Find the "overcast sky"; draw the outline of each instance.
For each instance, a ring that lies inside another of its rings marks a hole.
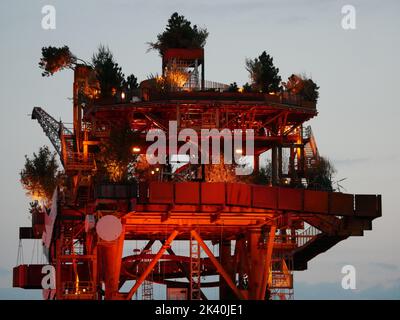
[[[295,274],[295,298],[330,297],[357,298],[400,298],[399,181],[400,145],[398,141],[400,113],[399,97],[400,51],[400,2],[396,0],[376,1],[294,0],[256,0],[250,1],[228,0],[179,1],[175,0],[117,1],[92,0],[88,1],[43,1],[1,0],[0,5],[0,68],[1,144],[0,213],[0,298],[32,297],[28,292],[11,288],[11,269],[15,265],[18,246],[18,226],[29,226],[28,199],[20,186],[18,174],[24,163],[24,154],[31,154],[44,144],[51,145],[38,124],[29,118],[33,106],[41,106],[56,118],[71,123],[72,72],[67,70],[49,78],[42,78],[38,64],[42,47],[68,45],[73,53],[79,57],[88,61],[100,43],[109,45],[125,74],[133,73],[141,80],[161,71],[161,62],[157,52],[146,53],[146,42],[155,40],[157,33],[163,30],[170,15],[176,11],[210,32],[206,47],[206,79],[229,84],[235,81],[241,85],[249,80],[244,65],[245,57],[255,58],[264,50],[272,55],[283,79],[294,73],[305,73],[320,85],[319,116],[310,121],[321,153],[333,161],[338,171],[337,179],[347,178],[342,184],[347,192],[383,194],[383,217],[373,222],[373,231],[366,231],[365,236],[348,239],[310,262],[308,271]],[[349,292],[340,289],[341,269],[344,264],[355,265],[357,272],[357,290]],[[356,8],[356,30],[344,30],[341,26],[341,7],[347,3]],[[56,30],[41,29],[41,9],[46,3],[56,7]],[[27,240],[24,244],[25,262],[30,262],[33,253]]]

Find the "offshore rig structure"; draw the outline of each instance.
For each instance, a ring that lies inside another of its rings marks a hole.
[[[142,299],[153,299],[153,283],[166,285],[168,299],[206,300],[204,288],[219,287],[219,299],[243,299],[260,300],[293,298],[293,272],[307,269],[307,262],[350,236],[362,236],[365,230],[372,230],[372,220],[381,216],[381,195],[357,195],[306,188],[305,177],[319,159],[318,149],[311,128],[303,124],[317,115],[316,103],[305,101],[299,95],[238,92],[227,92],[225,86],[206,81],[204,74],[204,49],[167,49],[162,56],[163,73],[171,64],[189,71],[190,77],[178,89],[160,93],[143,80],[136,96],[118,92],[109,100],[82,104],[79,97],[92,84],[91,67],[78,64],[74,71],[73,114],[73,128],[68,128],[38,107],[33,108],[32,119],[37,120],[59,155],[67,180],[66,186],[55,189],[51,208],[35,210],[32,214],[32,227],[20,227],[20,239],[41,239],[48,262],[55,269],[55,287],[43,288],[43,264],[21,264],[14,268],[13,287],[43,290],[45,299],[105,299],[128,300],[138,296],[140,289]],[[168,131],[168,121],[176,121],[178,129],[190,128],[196,130],[215,128],[254,130],[254,173],[259,171],[260,154],[270,151],[273,182],[269,185],[232,182],[210,182],[205,179],[205,166],[185,163],[171,172],[162,166],[153,166],[147,180],[119,183],[106,182],[96,179],[99,145],[108,139],[112,128],[127,122],[132,130],[143,137],[129,146],[134,153],[144,155],[148,146],[145,137],[150,128]],[[124,242],[129,240],[146,241],[145,247],[123,257]],[[176,255],[171,244],[184,241],[188,245],[187,256]],[[219,276],[216,281],[205,281],[210,276]],[[209,247],[217,244],[217,253]],[[284,161],[284,154],[288,154],[288,161]]]

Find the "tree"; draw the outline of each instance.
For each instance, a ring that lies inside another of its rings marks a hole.
[[[236,165],[234,164],[228,164],[224,162],[224,157],[222,154],[220,157],[219,163],[205,165],[205,181],[208,182],[239,182],[239,177],[241,176],[237,176],[235,171]]]
[[[252,92],[252,88],[250,84],[247,82],[243,85],[243,92]]]
[[[308,78],[304,75],[299,75],[293,74],[289,77],[287,82],[282,83],[286,90],[290,93],[296,95],[300,95],[304,100],[309,101],[316,103],[319,97],[319,87],[313,80]]]
[[[269,159],[265,167],[263,167],[257,172],[255,172],[251,178],[251,183],[262,185],[268,185],[272,184],[272,163]]]
[[[239,90],[239,89],[236,82],[234,82],[230,84],[227,90],[229,92],[238,92]]]
[[[209,34],[206,28],[198,28],[196,24],[192,26],[190,21],[189,21],[182,15],[180,15],[176,12],[171,15],[168,21],[165,31],[157,35],[157,41],[153,43],[152,42],[148,43],[150,50],[156,50],[162,55],[166,49],[171,48],[202,48],[206,45],[206,40]]]
[[[52,75],[56,72],[68,68],[73,69],[77,61],[77,59],[70,51],[68,46],[64,46],[59,48],[50,46],[48,47],[42,47],[42,56],[39,63],[39,67],[45,71],[41,72],[43,77]]]
[[[46,145],[40,148],[38,154],[34,153],[32,158],[25,157],[25,164],[20,173],[20,180],[23,187],[27,192],[27,194],[36,199],[43,200],[48,203],[51,201],[54,190],[60,182],[60,173],[58,170],[58,165],[56,159],[56,152],[52,153]]]
[[[92,59],[92,63],[96,71],[97,77],[100,84],[100,93],[103,98],[110,97],[123,87],[124,83],[124,75],[121,70],[121,68],[115,61],[112,53],[109,48],[102,45],[100,45],[97,52],[93,55]]]
[[[279,75],[279,68],[276,68],[273,63],[273,59],[270,55],[263,51],[261,55],[257,58],[253,59],[246,59],[246,70],[250,73],[250,77],[252,81],[252,85],[255,90],[269,93],[272,92],[276,92],[280,90],[280,86],[281,78]]]
[[[303,82],[303,88],[300,92],[299,94],[306,100],[309,101],[316,103],[319,97],[319,86],[311,79],[304,79]]]
[[[132,74],[128,76],[126,81],[125,84],[127,88],[128,89],[132,91],[133,90],[137,89],[139,86],[137,77]]]
[[[332,185],[333,181],[333,177],[336,172],[336,170],[331,162],[326,158],[320,156],[317,160],[315,165],[310,169],[308,169],[306,176],[308,188],[318,190],[333,191],[333,187]]]
[[[113,126],[111,130],[109,139],[101,145],[100,150],[99,158],[106,172],[108,180],[112,182],[118,182],[129,181],[133,176],[133,165],[137,159],[137,155],[133,153],[132,148],[139,140],[138,134],[131,129],[128,123],[125,123],[120,126]]]

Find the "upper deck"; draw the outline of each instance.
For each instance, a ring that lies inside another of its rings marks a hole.
[[[305,100],[298,96],[285,93],[272,95],[263,93],[231,92],[201,91],[153,92],[142,90],[140,97],[129,102],[119,97],[115,97],[106,101],[99,101],[84,111],[84,121],[116,121],[129,118],[135,129],[144,129],[144,122],[149,121],[164,129],[168,127],[168,121],[174,120],[178,122],[178,127],[182,128],[189,127],[194,129],[209,128],[226,128],[233,129],[237,128],[258,129],[267,127],[279,121],[281,126],[292,125],[298,126],[317,115],[316,104]]]

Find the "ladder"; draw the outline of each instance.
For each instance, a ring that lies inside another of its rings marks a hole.
[[[189,293],[190,297],[190,300],[201,300],[201,290],[200,286],[201,278],[201,252],[200,245],[196,239],[191,235],[190,242],[190,289]]]
[[[152,300],[154,299],[153,292],[153,283],[150,278],[150,280],[145,280],[142,285],[142,300]],[[144,268],[145,270],[150,263],[151,261],[151,258],[145,258],[146,259],[143,259],[144,264]],[[152,256],[152,250],[150,249],[142,251],[145,255]]]

